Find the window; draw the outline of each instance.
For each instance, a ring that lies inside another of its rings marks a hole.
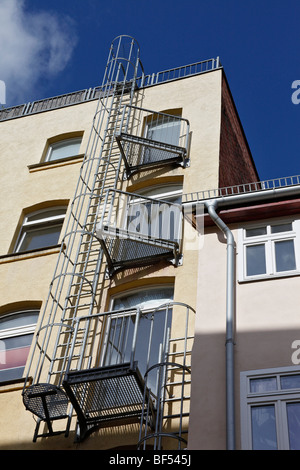
[[[170,327],[171,321],[171,311],[166,312],[166,308],[161,310],[153,316],[153,309],[173,301],[173,287],[165,287],[161,286],[158,288],[151,288],[145,289],[115,298],[112,303],[112,310],[115,311],[139,307],[143,310],[143,314],[140,319],[135,354],[135,358],[138,362],[138,366],[141,373],[144,374],[148,365],[158,362],[159,357],[160,345],[163,341],[166,334],[166,327]],[[128,362],[130,361],[134,327],[134,318],[130,315],[118,315],[112,316],[107,327],[103,365]]]
[[[82,137],[76,137],[75,138],[67,139],[56,142],[50,144],[46,156],[45,161],[50,161],[59,160],[70,157],[79,155],[79,153]]]
[[[248,450],[300,450],[300,369],[296,367],[290,368],[270,369],[266,370],[245,372],[241,373],[241,414],[242,448]]]
[[[154,119],[146,125],[146,138],[160,142],[167,143],[175,146],[179,145],[180,130],[181,122],[178,117],[167,116]]]
[[[153,141],[175,146],[179,146],[181,130],[181,120],[179,116],[174,116],[166,114],[153,114],[148,120],[145,127],[145,132],[144,136],[145,138]],[[144,148],[143,160],[143,164],[153,162],[159,160],[167,160],[173,157],[173,153],[162,150],[158,151],[157,149],[149,147]]]
[[[294,221],[290,222],[278,222],[266,225],[249,226],[239,231],[239,276],[240,280],[247,280],[292,274],[299,271],[299,264],[296,234],[299,229],[299,221]]]
[[[182,198],[182,184],[172,184],[158,185],[151,187],[145,188],[137,193],[148,197],[155,198],[161,200],[165,200],[168,202],[175,204],[181,204]]]
[[[24,310],[8,314],[0,317],[0,382],[4,382],[22,378],[26,362],[31,344],[39,313],[39,310],[34,309],[32,310]]]
[[[54,207],[33,212],[25,216],[23,223],[15,249],[15,252],[23,252],[51,246],[58,244],[59,237],[66,212],[66,206],[62,206],[60,207]]]
[[[146,234],[160,238],[174,241],[179,239],[181,235],[181,231],[182,215],[180,206],[172,206],[171,204],[175,204],[180,205],[182,200],[182,184],[169,184],[165,185],[161,185],[145,188],[137,193],[148,198],[156,199],[163,202],[169,203],[171,205],[161,204],[159,210],[155,209],[155,204],[150,202],[152,201],[142,200],[142,203],[137,199],[131,202],[131,215],[133,218],[140,209],[147,217],[144,225]],[[131,222],[130,216],[127,222]]]

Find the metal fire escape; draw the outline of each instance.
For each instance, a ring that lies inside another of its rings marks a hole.
[[[75,195],[70,206],[60,252],[48,295],[38,327],[30,358],[23,394],[24,406],[37,417],[34,441],[39,437],[51,436],[61,433],[68,435],[74,410],[78,416],[77,437],[80,441],[98,427],[117,420],[139,419],[144,433],[140,438],[141,443],[147,440],[147,429],[151,430],[157,440],[163,421],[162,403],[166,403],[166,398],[161,399],[161,389],[166,389],[166,365],[183,368],[181,378],[191,371],[186,363],[188,338],[192,337],[189,326],[184,335],[184,347],[179,356],[184,358],[183,363],[169,360],[170,328],[164,328],[165,333],[161,343],[159,356],[160,382],[160,391],[153,393],[153,386],[147,385],[148,369],[139,370],[136,345],[141,335],[140,323],[146,319],[150,312],[119,312],[133,327],[129,357],[107,337],[109,325],[116,324],[116,312],[99,313],[102,293],[107,275],[113,276],[115,271],[132,265],[153,262],[163,254],[166,259],[177,264],[180,257],[179,233],[174,231],[174,222],[171,235],[164,239],[158,227],[154,235],[138,229],[138,234],[130,232],[128,225],[111,224],[113,214],[120,212],[131,222],[129,214],[139,206],[141,211],[149,210],[159,212],[159,201],[147,199],[141,203],[121,191],[124,180],[124,169],[128,178],[133,170],[126,163],[128,152],[120,151],[120,142],[137,121],[135,112],[139,109],[137,79],[143,73],[136,41],[128,36],[119,36],[112,42],[86,154],[81,169]],[[160,146],[155,141],[154,148],[162,151],[163,157],[158,159],[157,164],[161,165],[162,160],[185,166],[187,147],[162,142]],[[103,343],[110,344],[118,353],[118,360],[103,358]],[[108,238],[106,231],[114,228],[115,239]],[[182,441],[182,423],[175,435]],[[178,219],[182,216],[176,205],[175,212]],[[182,412],[175,416],[182,422],[184,416]],[[40,425],[46,423],[45,431],[40,432]],[[127,199],[124,206],[121,198],[124,193]],[[147,367],[154,368],[153,363],[148,363]],[[158,317],[153,311],[150,318]],[[181,222],[175,226],[181,230]],[[193,310],[185,306],[189,314]],[[116,263],[116,252],[120,257]],[[113,193],[113,203],[109,198]],[[124,235],[119,237],[120,229]],[[151,340],[149,335],[149,352]]]

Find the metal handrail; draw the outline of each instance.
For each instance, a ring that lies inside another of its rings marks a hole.
[[[0,122],[5,120],[12,119],[51,110],[78,104],[98,99],[102,91],[103,93],[103,87],[97,85],[97,87],[85,89],[51,97],[15,106],[1,109],[0,112]]]
[[[221,67],[220,61],[219,57],[215,58],[207,59],[206,60],[193,63],[183,66],[173,68],[147,75],[143,79],[141,86],[144,87],[150,86],[158,84],[187,77],[188,76],[195,75],[219,68]]]
[[[183,204],[188,203],[194,203],[214,198],[225,198],[231,196],[235,196],[243,194],[258,192],[262,192],[282,188],[286,188],[299,185],[300,183],[300,175],[296,175],[294,176],[284,177],[272,179],[246,183],[220,188],[206,190],[183,194],[182,199]]]
[[[140,113],[144,113],[144,118],[146,119],[152,116],[151,122],[149,120],[149,125],[156,121],[158,122],[161,119],[167,123],[177,122],[185,124],[180,124],[180,126],[183,125],[184,129],[179,129],[184,134],[180,134],[179,138],[186,136],[185,137],[184,148],[187,149],[188,145],[190,124],[188,119],[175,115],[156,111],[132,105],[125,105],[123,111],[119,131],[121,135],[123,129],[125,129],[125,132],[127,132],[129,122],[132,117],[130,112],[125,111],[129,109]],[[140,122],[138,126],[137,133],[141,135],[141,130],[144,124],[143,122]],[[124,122],[126,118],[126,123]],[[176,145],[179,146],[179,144]]]
[[[163,303],[156,307],[152,308],[141,309],[140,307],[134,307],[117,310],[110,310],[105,312],[101,312],[90,315],[84,315],[74,319],[74,324],[71,344],[68,357],[68,364],[66,368],[66,374],[70,371],[71,365],[74,355],[74,348],[75,350],[78,331],[82,334],[82,330],[79,325],[86,321],[86,327],[82,329],[91,329],[91,322],[96,319],[101,320],[110,317],[116,317],[121,318],[122,316],[131,315],[136,316],[133,339],[132,340],[130,364],[133,364],[135,357],[135,351],[139,322],[139,318],[146,314],[148,315],[151,313],[153,317],[159,312],[163,310],[167,311],[177,306],[182,307],[195,314],[195,310],[187,304],[180,302],[172,301]],[[76,368],[79,369],[82,367],[82,363],[84,356],[84,352],[86,345],[86,343],[81,346],[82,350],[80,358]],[[187,329],[187,325],[185,325],[185,334],[183,338],[176,338],[173,340],[180,340],[184,339],[187,341],[189,337]],[[183,352],[186,356],[187,352],[186,347],[185,346]],[[149,373],[148,367],[150,366],[146,366]]]
[[[92,88],[89,88],[52,97],[6,108],[0,110],[0,122],[7,120],[47,111],[73,105],[98,99],[101,93],[105,91],[102,86],[97,86]],[[220,68],[221,67],[219,58],[217,57],[183,66],[177,67],[151,74],[145,75],[143,74],[135,80],[139,88],[143,88],[163,83],[188,77],[189,76],[196,75]],[[72,101],[70,98],[79,94],[79,98]]]
[[[166,205],[171,208],[172,207],[176,207],[181,211],[181,205],[163,200],[155,198],[148,197],[143,195],[123,191],[112,188],[109,188],[106,192],[105,201],[102,210],[102,214],[99,221],[97,225],[97,231],[100,232],[103,227],[107,225],[113,229],[122,228],[120,227],[116,227],[115,221],[112,223],[111,219],[113,215],[112,212],[114,207],[116,194],[125,196],[129,198],[131,203],[135,200],[138,202],[147,201],[154,205]],[[182,227],[182,220],[176,228],[177,228],[175,239],[178,243],[181,239]],[[130,231],[126,229],[126,233],[130,236]],[[150,242],[150,238],[147,234],[147,237]],[[109,194],[112,194],[111,198],[109,198]],[[106,208],[109,207],[108,213]]]

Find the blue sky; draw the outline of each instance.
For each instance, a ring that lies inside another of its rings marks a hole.
[[[95,86],[101,84],[111,40],[122,33],[133,36],[140,43],[142,63],[147,74],[218,56],[224,68],[261,180],[299,174],[299,139],[300,105],[292,103],[292,83],[300,78],[300,4],[299,0],[190,0],[108,0],[0,0],[0,79],[6,83],[6,105],[9,106]]]

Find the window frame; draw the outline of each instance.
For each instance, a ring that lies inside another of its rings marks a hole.
[[[137,191],[137,194],[143,196],[155,199],[161,200],[165,200],[168,202],[172,202],[172,199],[182,197],[183,193],[183,184],[181,181],[180,183],[174,182],[175,183],[169,182],[171,183],[163,183],[155,185],[151,185],[144,187]]]
[[[270,220],[259,223],[259,222],[252,224],[246,224],[241,228],[238,229],[238,278],[239,282],[277,278],[298,275],[300,274],[300,252],[299,248],[300,220],[288,218],[290,219],[282,219]],[[295,264],[295,269],[276,271],[276,262],[275,243],[282,241],[288,241],[293,240]],[[264,245],[265,261],[266,273],[247,275],[247,257],[246,253],[247,247]],[[266,227],[268,233],[261,235],[246,237],[246,230]],[[290,223],[292,226],[292,230],[275,233],[271,233],[271,227],[285,225]]]
[[[54,141],[48,144],[48,146],[45,157],[44,162],[56,162],[69,158],[77,157],[81,153],[79,152],[82,141],[82,136],[74,136],[76,137],[71,137],[59,140]],[[69,142],[70,144],[75,142],[76,140],[79,145],[78,150],[79,151],[74,154],[73,154],[58,158],[51,158],[51,155],[53,151],[54,151],[56,147],[58,148],[63,145],[68,143]]]
[[[0,318],[1,321],[17,315],[29,313],[33,313],[37,315],[36,322],[14,327],[0,329],[0,341],[11,338],[15,338],[28,335],[32,335],[32,339],[30,344],[28,347],[30,349],[38,321],[38,317],[40,313],[40,309],[35,307],[33,308],[28,308],[20,309],[1,315]],[[0,369],[0,378],[2,370],[10,370],[23,367],[22,376],[6,380],[0,380],[0,385],[6,382],[8,382],[22,379],[24,375],[24,372],[28,358],[27,354],[26,360],[24,366],[10,367],[6,369]],[[10,350],[19,349],[15,347]]]
[[[251,409],[256,406],[266,406],[270,405],[274,406],[276,428],[277,446],[278,450],[289,450],[290,446],[289,442],[287,410],[287,404],[294,403],[300,403],[300,387],[288,389],[279,389],[280,377],[287,376],[300,375],[300,367],[293,366],[289,367],[283,367],[267,369],[244,371],[240,373],[240,403],[241,425],[241,446],[242,450],[253,450],[252,440]],[[250,387],[250,380],[255,379],[274,378],[275,376],[278,389],[271,391],[251,392]]]
[[[32,248],[28,250],[20,250],[28,233],[33,232],[36,230],[43,229],[49,227],[54,227],[59,225],[61,228],[60,233],[66,216],[67,209],[67,205],[56,205],[26,213],[23,220],[14,248],[13,253],[24,253],[27,251],[32,251],[40,249],[45,249],[51,246],[56,246],[58,243],[55,245],[47,245],[41,248]],[[62,214],[59,214],[41,218],[33,221],[27,220],[31,217],[44,214],[48,212],[57,210],[58,211],[62,210],[63,209],[66,211]]]

